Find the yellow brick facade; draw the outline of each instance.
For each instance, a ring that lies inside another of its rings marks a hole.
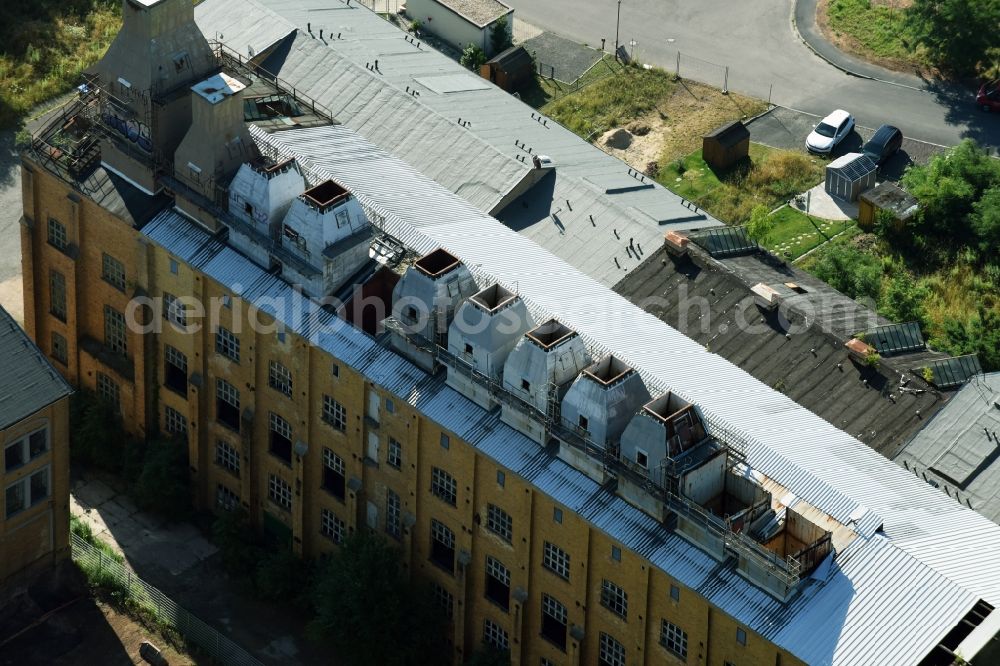
[[[293,547],[305,557],[317,557],[337,547],[322,531],[324,510],[344,523],[346,534],[370,525],[385,533],[389,493],[398,497],[401,534],[395,539],[412,574],[442,587],[455,599],[451,639],[457,663],[480,644],[487,619],[507,632],[514,664],[598,664],[602,632],[624,645],[627,664],[796,664],[801,662],[747,630],[746,646],[738,643],[735,621],[558,503],[378,386],[374,386],[341,361],[289,331],[283,337],[251,325],[250,319],[271,323],[228,290],[147,242],[134,230],[39,167],[25,165],[25,216],[31,221],[24,226],[26,325],[43,350],[51,355],[50,331],[63,331],[69,341],[69,363],[57,365],[73,383],[94,389],[96,372],[112,373],[120,385],[124,422],[139,436],[164,423],[168,406],[185,417],[189,433],[190,463],[196,505],[215,508],[219,485],[234,493],[258,526],[283,524],[292,536]],[[239,363],[217,353],[214,332],[192,324],[183,332],[168,325],[158,334],[128,337],[128,356],[134,367],[133,381],[79,346],[81,337],[104,341],[102,313],[105,304],[124,309],[133,293],[157,298],[166,293],[218,304],[218,321],[239,339]],[[542,637],[542,595],[558,600],[568,611],[565,650]],[[53,267],[66,272],[71,308],[65,324],[49,314],[44,277]],[[293,449],[290,463],[269,452],[269,414],[275,413],[291,425],[291,445],[308,447],[303,456]],[[50,215],[65,221],[83,248],[75,261],[47,243],[44,222]],[[508,610],[485,598],[487,557],[504,564],[510,575]],[[445,525],[454,535],[455,569],[450,573],[432,561],[431,521]],[[166,344],[186,355],[188,382],[186,396],[164,386]],[[219,421],[216,394],[220,378],[239,390],[239,432]],[[659,643],[664,618],[687,632],[687,660],[677,659]],[[324,448],[343,460],[344,499],[324,486]],[[102,254],[112,254],[125,265],[128,283],[125,294],[101,279]],[[626,591],[628,615],[623,619],[600,604],[605,579]],[[570,555],[568,580],[542,566],[546,541]],[[501,508],[511,517],[512,537],[509,542],[488,529],[488,505]],[[454,506],[431,493],[435,467],[456,479]],[[269,385],[269,362],[278,361],[291,372],[291,397]],[[342,431],[324,419],[324,395],[338,402],[347,414]],[[239,474],[217,463],[216,446],[221,441],[239,452]],[[282,480],[291,490],[290,511],[268,497],[271,477]],[[398,443],[400,466],[389,464],[390,441]]]
[[[42,571],[68,556],[69,522],[69,499],[68,398],[62,398],[28,417],[0,431],[0,451],[6,452],[8,447],[20,447],[32,434],[45,433],[47,450],[34,457],[26,456],[23,464],[9,469],[4,461],[0,461],[0,489],[4,490],[3,510],[0,514],[0,588]],[[42,474],[47,480],[47,495],[43,498],[29,497],[23,509],[13,512],[6,494],[12,486],[30,484],[31,476]]]

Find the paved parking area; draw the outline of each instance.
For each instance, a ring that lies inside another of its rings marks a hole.
[[[752,141],[777,148],[793,150],[805,150],[804,146],[805,138],[819,121],[821,117],[780,106],[775,108],[769,113],[751,122],[749,126]],[[881,178],[894,181],[900,178],[908,165],[912,163],[925,164],[933,155],[945,151],[945,147],[905,138],[901,150],[882,167]],[[857,152],[874,133],[873,128],[859,127],[834,150],[833,158],[849,152]]]
[[[567,83],[573,83],[603,56],[601,51],[558,36],[550,32],[544,32],[521,43],[535,58],[536,63],[543,75]],[[608,47],[613,50],[613,44]]]

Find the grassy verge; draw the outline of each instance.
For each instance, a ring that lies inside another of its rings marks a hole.
[[[521,99],[534,108],[541,109],[547,104],[562,97],[572,94],[592,84],[622,71],[625,67],[610,56],[605,56],[573,84],[568,84],[536,74],[531,83],[519,92]]]
[[[905,25],[905,9],[898,0],[891,3],[874,3],[869,0],[829,0],[820,5],[819,16],[820,25],[826,28],[827,36],[838,46],[873,62],[898,69],[905,68],[925,68],[930,64],[922,49],[914,48]]]
[[[113,0],[34,0],[30,2],[6,3],[0,23],[0,128],[14,127],[22,116],[41,103],[68,90],[77,83],[81,72],[101,57],[121,25],[120,2]]]
[[[112,573],[109,565],[103,568],[98,565],[77,561],[75,563],[84,575],[93,595],[141,624],[147,629],[159,635],[176,650],[191,653],[197,653],[197,647],[192,645],[158,613],[156,606],[148,598],[138,582],[129,583],[120,579]],[[76,516],[71,516],[70,522],[71,532],[84,540],[103,554],[105,562],[113,562],[119,565],[125,565],[125,558],[109,545],[95,536],[90,527]]]
[[[784,206],[773,213],[774,228],[765,245],[778,255],[793,261],[854,225],[853,221],[838,221],[826,220],[809,215],[789,206]]]
[[[791,197],[808,189],[822,180],[825,161],[793,151],[783,151],[757,144],[751,144],[749,164],[726,173],[716,173],[703,161],[700,149],[680,159],[669,163],[661,169],[658,179],[660,183],[727,223],[738,224],[747,221],[753,208],[761,204],[773,210]]]
[[[669,95],[676,85],[666,71],[658,69],[644,69],[636,67],[623,67],[613,76],[608,76],[576,92],[544,105],[542,111],[578,135],[590,139],[597,133],[621,126],[650,112]]]

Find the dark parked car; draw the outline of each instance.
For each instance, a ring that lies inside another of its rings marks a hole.
[[[872,159],[876,164],[881,165],[895,154],[900,148],[903,137],[901,131],[896,127],[889,125],[881,125],[870,140],[863,146],[862,150],[864,154]]]
[[[1000,79],[991,83],[984,83],[979,90],[977,95],[976,102],[979,107],[985,111],[1000,112]]]

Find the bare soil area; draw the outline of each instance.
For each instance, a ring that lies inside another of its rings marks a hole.
[[[624,161],[637,170],[651,175],[649,168],[652,162],[661,168],[668,162],[678,159],[701,147],[702,137],[724,123],[749,118],[765,111],[768,106],[763,101],[731,93],[725,96],[716,88],[681,79],[672,94],[653,111],[629,123],[623,128],[614,128],[597,139],[596,145],[606,152]],[[632,140],[624,148],[615,134],[622,129],[627,130]]]

